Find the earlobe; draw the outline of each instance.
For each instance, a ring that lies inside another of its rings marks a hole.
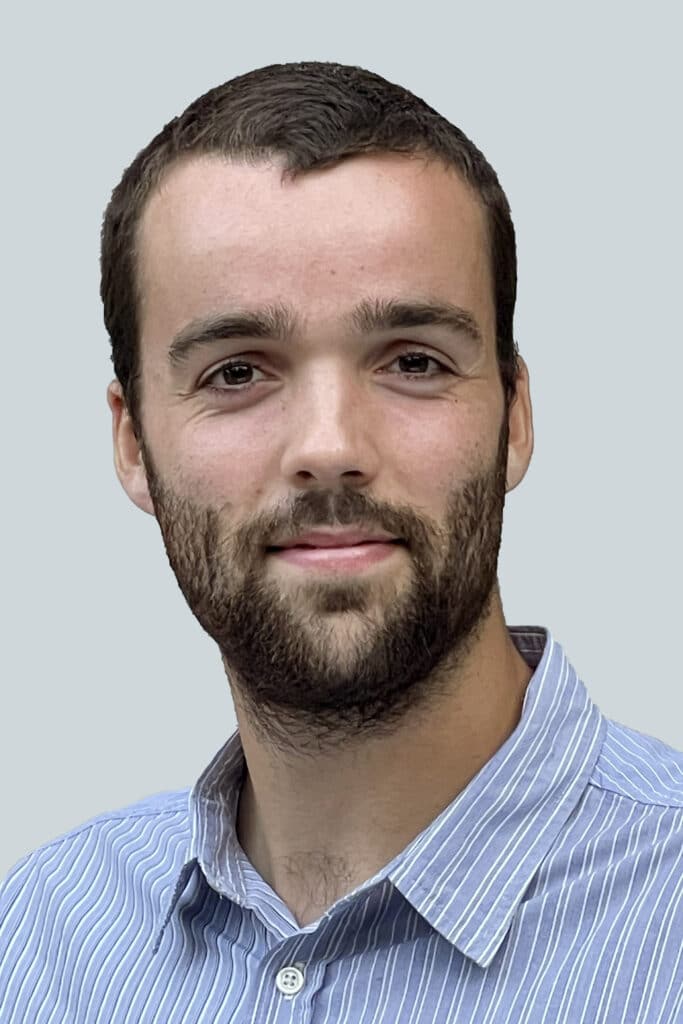
[[[115,468],[119,481],[129,497],[138,507],[152,515],[155,514],[149,491],[146,472],[138,438],[135,433],[132,420],[124,399],[122,387],[117,379],[108,384],[107,399],[112,415],[112,432]]]
[[[528,366],[523,359],[519,356],[515,395],[512,400],[508,412],[509,433],[506,490],[511,491],[519,484],[525,475],[531,459],[534,444],[533,423]]]

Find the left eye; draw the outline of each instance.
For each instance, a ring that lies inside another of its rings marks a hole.
[[[423,352],[417,351],[401,354],[392,362],[409,362],[409,368],[401,370],[401,374],[409,376],[435,376],[436,374],[430,374],[419,372],[422,368],[426,369],[426,364],[431,363],[438,367],[437,374],[447,369],[439,360]]]
[[[240,393],[249,390],[260,381],[251,379],[254,373],[264,373],[258,366],[248,359],[241,359],[224,362],[204,382],[202,386],[207,388],[211,391],[225,393],[230,391]],[[398,355],[387,365],[403,364],[399,370],[399,375],[412,379],[424,378],[429,379],[449,371],[447,367],[435,358],[422,351],[413,351]],[[438,369],[433,373],[426,373],[431,362]],[[217,384],[211,383],[216,379]]]

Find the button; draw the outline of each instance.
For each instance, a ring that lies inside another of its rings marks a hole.
[[[303,963],[282,968],[278,973],[276,977],[276,985],[280,992],[286,995],[290,996],[299,992],[304,984],[304,974],[300,968],[304,966]]]

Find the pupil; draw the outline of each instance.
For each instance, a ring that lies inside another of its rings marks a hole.
[[[248,377],[252,369],[246,364],[227,364],[222,369],[225,382],[229,384],[237,384],[246,382],[242,379],[236,379],[244,376]]]
[[[411,373],[417,370],[426,369],[426,364],[429,358],[425,355],[420,353],[404,355],[399,357],[400,360],[409,364],[407,368],[404,367],[404,372],[408,372]],[[419,365],[415,366],[415,361],[418,361]]]

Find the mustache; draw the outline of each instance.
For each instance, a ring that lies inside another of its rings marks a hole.
[[[385,532],[400,538],[408,543],[423,544],[427,542],[429,530],[408,506],[391,507],[377,501],[357,490],[348,489],[344,491],[310,491],[300,494],[285,508],[255,516],[253,520],[239,529],[241,547],[252,550],[256,547],[269,547],[282,535],[292,536],[312,530],[352,527],[371,532]]]

